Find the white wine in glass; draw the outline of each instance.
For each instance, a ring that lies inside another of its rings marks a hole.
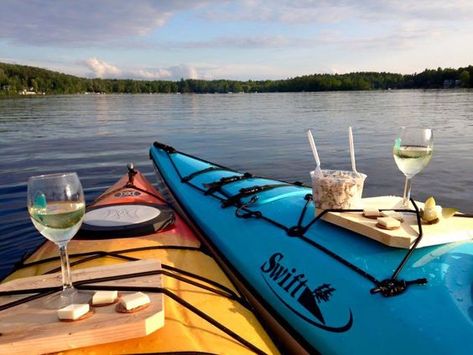
[[[59,173],[61,174],[42,175],[29,178],[27,192],[27,201],[28,211],[32,221],[37,230],[45,237],[56,244],[59,248],[63,286],[62,292],[48,297],[46,301],[48,308],[61,308],[75,302],[85,295],[80,295],[77,290],[73,288],[67,251],[67,244],[77,232],[81,226],[85,211],[85,205],[84,196],[81,184],[76,173]]]
[[[417,128],[402,127],[400,134],[396,139],[393,149],[393,153],[394,159],[399,169],[405,175],[406,179],[403,196],[402,206],[408,209],[410,196],[412,178],[426,167],[432,158],[433,146],[433,134],[431,129]]]

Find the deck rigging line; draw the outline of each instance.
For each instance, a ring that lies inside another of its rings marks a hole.
[[[253,175],[249,173],[245,173],[241,175],[236,175],[225,177],[220,178],[218,181],[204,184],[204,185],[207,189],[208,190],[204,193],[207,195],[221,190],[222,187],[228,184],[246,179],[252,178],[254,176]]]
[[[150,246],[134,248],[119,250],[111,252],[103,251],[102,250],[79,253],[68,254],[70,258],[86,256],[95,255],[98,257],[107,256],[113,256],[119,258],[130,260],[138,260],[138,259],[122,255],[121,254],[144,251],[152,250],[165,249],[169,249],[197,251],[201,251],[201,247],[183,246],[172,246],[161,245],[157,246]],[[15,265],[15,270],[28,267],[42,264],[53,261],[57,261],[61,258],[57,256],[26,263],[24,260],[30,256],[29,254],[27,257]]]
[[[104,257],[113,257],[129,261],[137,261],[142,259],[122,254],[143,251],[163,249],[197,251],[201,252],[201,249],[196,247],[176,246],[149,246],[147,247],[143,247],[126,249],[114,251],[94,251],[82,253],[77,253],[69,254],[69,258],[84,257],[70,263],[71,267],[77,265],[82,264],[86,262]],[[220,294],[226,297],[236,301],[246,308],[250,307],[247,301],[243,298],[237,295],[234,291],[219,283],[211,279],[206,278],[200,275],[165,264],[161,264],[162,268],[170,272],[164,272],[162,273],[168,276],[171,276],[182,281],[204,288],[209,287],[201,284],[197,285],[194,281],[182,278],[182,276],[172,275],[169,273],[172,272],[181,274],[191,278],[196,279],[214,286],[216,288],[224,291],[227,294]],[[60,257],[58,256],[53,257],[19,265],[16,270],[32,266],[43,264],[54,261],[59,261]],[[60,271],[60,267],[57,267],[46,272],[45,274],[52,274]],[[217,294],[222,292],[214,289],[207,289]]]
[[[185,182],[189,181],[198,176],[206,173],[218,170],[226,170],[226,169],[219,167],[208,167],[208,168],[194,172],[188,175],[181,178],[182,183],[183,182]]]
[[[112,286],[95,285],[98,283],[125,279],[155,275],[164,275],[181,281],[206,290],[216,294],[220,296],[228,298],[237,302],[250,311],[249,304],[241,297],[225,286],[219,284],[214,281],[192,273],[170,266],[162,264],[162,270],[156,270],[120,275],[99,278],[79,281],[74,282],[74,287],[83,290],[107,290],[161,293],[165,295],[208,322],[249,349],[257,354],[264,355],[266,353],[204,312],[169,290],[163,287],[121,286],[116,285]],[[16,306],[60,291],[62,286],[33,289],[27,289],[7,291],[0,291],[0,296],[5,296],[27,294],[35,293],[35,294],[0,306],[0,311],[2,311]],[[175,273],[181,273],[206,282],[207,283],[218,286],[220,290],[192,280],[186,277],[181,276]],[[114,252],[107,253],[112,256],[124,256],[119,254],[114,255]],[[84,262],[90,260],[90,258],[85,258]],[[128,250],[119,252],[130,252]],[[101,254],[96,257],[102,257]]]
[[[237,207],[235,213],[238,218],[254,218],[261,219],[285,231],[291,237],[296,237],[315,248],[321,251],[349,268],[364,278],[372,282],[375,286],[370,291],[371,294],[380,293],[386,297],[396,296],[402,293],[411,285],[422,285],[428,282],[427,278],[422,278],[407,281],[398,279],[399,274],[404,267],[416,248],[423,236],[420,212],[414,200],[410,199],[414,206],[414,210],[401,209],[394,209],[399,212],[415,213],[419,230],[418,236],[411,247],[402,259],[392,275],[388,278],[381,281],[366,271],[352,263],[336,253],[313,240],[307,237],[305,233],[328,212],[362,212],[362,210],[354,209],[334,209],[324,210],[309,223],[303,227],[302,222],[308,205],[312,200],[312,195],[308,194],[304,196],[306,202],[302,210],[296,226],[288,227],[266,216],[260,211],[249,210],[249,207],[256,201],[258,197],[257,193],[276,187],[289,186],[294,186],[301,187],[301,183],[289,184],[291,183],[268,185],[264,185],[260,192],[255,186],[249,188],[247,193],[243,188],[238,195],[230,195],[224,191],[221,187],[213,190],[203,188],[189,181],[183,181],[182,175],[177,166],[172,158],[172,154],[181,154],[216,166],[220,170],[225,169],[225,167],[211,163],[188,154],[176,151],[173,147],[168,146],[155,141],[154,146],[165,151],[170,162],[181,181],[206,195],[212,196],[222,202],[222,209],[231,206]],[[248,203],[242,203],[240,198],[249,196],[253,196]],[[205,184],[204,186],[211,186],[218,183],[218,181]],[[226,197],[226,199],[214,194],[217,192]],[[237,179],[224,184],[227,185],[240,179]],[[204,171],[209,171],[207,167]],[[193,174],[198,174],[198,170]],[[263,188],[267,186],[270,188]]]

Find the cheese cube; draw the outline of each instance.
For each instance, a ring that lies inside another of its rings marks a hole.
[[[149,296],[141,292],[125,295],[121,297],[121,303],[127,311],[132,310],[138,307],[142,306],[151,302]]]
[[[403,217],[401,213],[394,211],[382,211],[381,214],[384,217],[391,217],[401,222],[403,222]]]
[[[88,313],[90,309],[89,304],[71,304],[59,310],[58,309],[57,314],[59,319],[66,320],[76,320],[80,318],[84,315]]]
[[[378,217],[377,219],[377,223],[381,226],[387,229],[395,229],[400,227],[400,221],[391,217]]]
[[[376,208],[368,207],[363,210],[363,214],[365,217],[372,218],[380,216],[380,211]]]
[[[94,305],[109,304],[114,303],[118,296],[118,292],[116,291],[96,291],[93,296],[92,299],[92,305]]]

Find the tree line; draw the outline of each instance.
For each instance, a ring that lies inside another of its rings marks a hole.
[[[383,72],[357,72],[346,74],[316,74],[300,76],[281,80],[266,80],[254,81],[182,79],[178,81],[158,80],[147,80],[83,78],[35,67],[14,64],[0,63],[0,96],[9,96],[25,94],[66,94],[95,93],[192,93],[285,92],[361,90],[413,89],[415,88],[430,89],[464,87],[473,88],[473,66],[455,69],[447,68],[427,69],[422,72],[407,75]]]

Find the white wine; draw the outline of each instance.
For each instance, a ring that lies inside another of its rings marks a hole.
[[[78,291],[73,287],[67,251],[67,244],[80,228],[85,214],[85,207],[83,190],[79,179],[76,173],[57,173],[53,174],[33,176],[28,179],[27,196],[27,206],[32,222],[38,231],[46,238],[58,245],[61,263],[61,269],[63,290],[46,298],[44,302],[47,308],[59,309],[74,303],[82,303],[82,297],[78,297]]]
[[[424,167],[428,165],[432,157],[432,147],[426,146],[404,145],[395,145],[393,149],[393,155],[396,163],[398,167],[406,176],[406,177],[411,178],[421,171]]]
[[[32,222],[41,234],[48,239],[59,245],[62,245],[68,242],[77,232],[80,227],[85,211],[85,204],[82,202],[51,202],[44,206],[34,206],[29,208],[29,212]]]

